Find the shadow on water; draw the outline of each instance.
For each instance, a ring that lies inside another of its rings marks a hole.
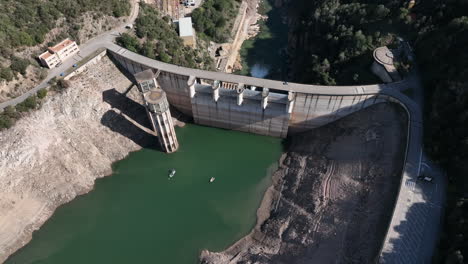
[[[274,0],[265,0],[260,3],[258,10],[259,13],[268,17],[267,21],[259,19],[260,31],[256,37],[244,41],[240,53],[242,60],[242,65],[243,69],[235,73],[238,74],[252,76],[263,78],[263,77],[276,80],[287,80],[287,57],[286,50],[288,39],[288,26],[282,22],[281,8],[274,8]]]

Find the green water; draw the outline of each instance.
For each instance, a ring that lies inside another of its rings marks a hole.
[[[281,143],[279,139],[192,125],[177,130],[180,146],[179,152],[168,155],[149,148],[133,153],[123,160],[114,164],[114,172],[112,176],[97,180],[94,190],[59,208],[48,222],[38,231],[34,233],[32,241],[24,248],[10,258],[6,263],[55,263],[59,264],[86,263],[161,263],[182,264],[197,263],[200,250],[205,248],[216,251],[222,250],[249,232],[256,222],[256,212],[264,193],[270,182],[271,171],[275,169],[281,152]],[[173,179],[168,179],[167,172],[172,167],[178,171]],[[216,177],[215,182],[209,183],[210,177]]]

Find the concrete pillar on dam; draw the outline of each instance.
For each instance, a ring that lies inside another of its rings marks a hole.
[[[243,98],[245,87],[244,89],[244,84],[239,84],[236,90],[238,94],[237,99],[237,105],[240,106],[241,106],[243,102]]]
[[[288,96],[287,98],[288,100],[286,108],[288,114],[291,114],[293,110],[295,101],[295,93],[290,91],[288,92]]]
[[[218,101],[219,97],[219,91],[220,85],[220,81],[216,80],[215,80],[212,87],[213,91],[213,99],[216,103]]]
[[[263,88],[262,95],[262,108],[265,109],[266,109],[266,108],[268,104],[269,89],[267,88]]]
[[[155,75],[152,70],[149,69],[135,74],[135,78],[138,84],[138,88],[142,95],[145,102],[147,113],[154,131],[156,131],[158,136],[158,140],[163,150],[168,153],[174,152],[178,149],[179,145],[174,128],[173,122],[169,107],[169,104],[167,100],[166,93],[159,87],[158,87]]]
[[[195,97],[196,89],[195,91],[196,77],[194,76],[190,76],[187,82],[188,87],[189,85],[189,90],[190,98],[194,98]]]

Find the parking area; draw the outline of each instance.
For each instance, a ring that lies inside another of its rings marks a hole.
[[[184,0],[179,2],[180,4],[180,9],[181,15],[180,17],[190,16],[194,9],[199,7],[203,2],[203,0]]]

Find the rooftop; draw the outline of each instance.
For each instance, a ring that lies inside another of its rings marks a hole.
[[[40,55],[39,54],[39,58],[41,58],[45,60],[49,58],[49,57],[53,55],[53,54],[48,51],[45,52]]]
[[[394,57],[394,55],[392,51],[385,46],[381,47],[380,47],[374,50],[374,57],[379,63],[387,65],[393,65]]]
[[[185,17],[179,19],[179,33],[181,37],[188,36],[193,36],[193,32],[192,21],[191,17]]]
[[[160,89],[156,89],[158,90],[151,90],[149,93],[145,94],[146,101],[152,104],[157,104],[163,97],[164,91]]]
[[[134,76],[137,82],[140,82],[153,79],[154,78],[154,74],[152,70],[151,69],[147,69],[147,70],[140,72],[134,74]]]
[[[71,40],[67,38],[67,39],[64,40],[56,45],[52,47],[49,47],[49,51],[50,50],[54,52],[57,52],[70,45],[74,43],[75,42]]]

